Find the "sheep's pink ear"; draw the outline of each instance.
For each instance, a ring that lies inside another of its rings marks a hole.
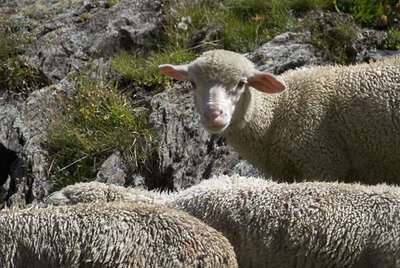
[[[248,78],[248,81],[249,85],[258,90],[265,93],[271,93],[269,94],[278,93],[283,91],[287,88],[284,82],[279,80],[273,75],[269,73],[256,71],[253,75]]]
[[[159,65],[159,68],[162,73],[174,79],[178,80],[187,81],[189,80],[188,73],[188,65],[176,65],[178,66],[167,64],[161,64],[163,65]]]

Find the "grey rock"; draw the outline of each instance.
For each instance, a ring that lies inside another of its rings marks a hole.
[[[121,186],[125,185],[128,175],[126,171],[126,167],[123,162],[120,152],[116,151],[118,152],[113,153],[107,160],[103,162],[98,172],[96,177],[96,181],[100,182],[113,184]]]
[[[55,83],[61,80],[72,71],[79,71],[94,59],[111,55],[119,50],[129,50],[136,49],[144,52],[155,47],[159,36],[161,18],[160,13],[161,5],[160,1],[146,0],[122,0],[112,8],[106,8],[105,1],[90,0],[92,1],[73,0],[75,1],[63,1],[57,6],[59,10],[43,23],[34,28],[33,33],[37,38],[35,44],[31,47],[29,52],[30,62],[33,66],[40,69]],[[40,3],[33,3],[31,9],[38,5]],[[46,4],[51,6],[51,2]]]
[[[48,179],[48,171],[50,164],[46,158],[46,153],[41,144],[41,140],[47,128],[52,121],[61,110],[59,103],[61,98],[64,96],[57,87],[51,86],[33,92],[24,100],[10,100],[5,104],[0,102],[0,109],[9,117],[0,117],[0,122],[2,137],[0,141],[0,158],[6,158],[1,162],[7,166],[2,168],[1,180],[2,190],[7,194],[2,194],[3,198],[0,203],[5,203],[11,207],[16,206],[21,207],[27,203],[34,202],[41,199],[49,193],[51,189],[51,183]],[[4,136],[3,133],[9,133]]]
[[[117,185],[122,186],[127,186],[131,187],[147,189],[146,180],[137,170],[133,170],[133,164],[129,165],[127,161],[119,151],[116,151],[107,159],[103,162],[96,176],[96,181],[104,183]]]
[[[280,74],[290,69],[294,69],[300,67],[305,66],[322,64],[324,61],[321,53],[312,46],[313,45],[308,44],[310,36],[310,32],[301,33],[287,32],[273,38],[270,42],[268,42],[246,56],[255,63],[261,71],[267,71],[276,74]]]

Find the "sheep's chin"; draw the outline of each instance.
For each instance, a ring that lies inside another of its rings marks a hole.
[[[209,125],[204,124],[204,127],[209,133],[214,134],[219,134],[225,130],[228,126],[230,124],[220,125],[222,124],[215,125],[211,124]]]

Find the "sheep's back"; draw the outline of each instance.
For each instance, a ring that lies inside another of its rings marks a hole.
[[[400,189],[383,186],[369,187],[332,183],[309,183],[279,184],[271,182],[246,180],[246,178],[232,179],[222,178],[220,184],[215,180],[212,185],[205,184],[183,192],[172,201],[172,206],[187,211],[223,233],[232,243],[238,257],[239,266],[246,267],[395,267],[396,261],[400,263]]]

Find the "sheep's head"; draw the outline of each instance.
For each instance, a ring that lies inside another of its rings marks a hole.
[[[159,66],[162,73],[177,80],[190,81],[194,89],[195,102],[197,110],[200,114],[202,123],[207,130],[212,133],[221,133],[230,125],[235,109],[243,94],[250,86],[264,93],[277,93],[285,90],[285,84],[269,73],[257,71],[250,61],[240,54],[229,51],[221,50],[213,50],[205,53],[191,63],[177,66],[165,64]]]

